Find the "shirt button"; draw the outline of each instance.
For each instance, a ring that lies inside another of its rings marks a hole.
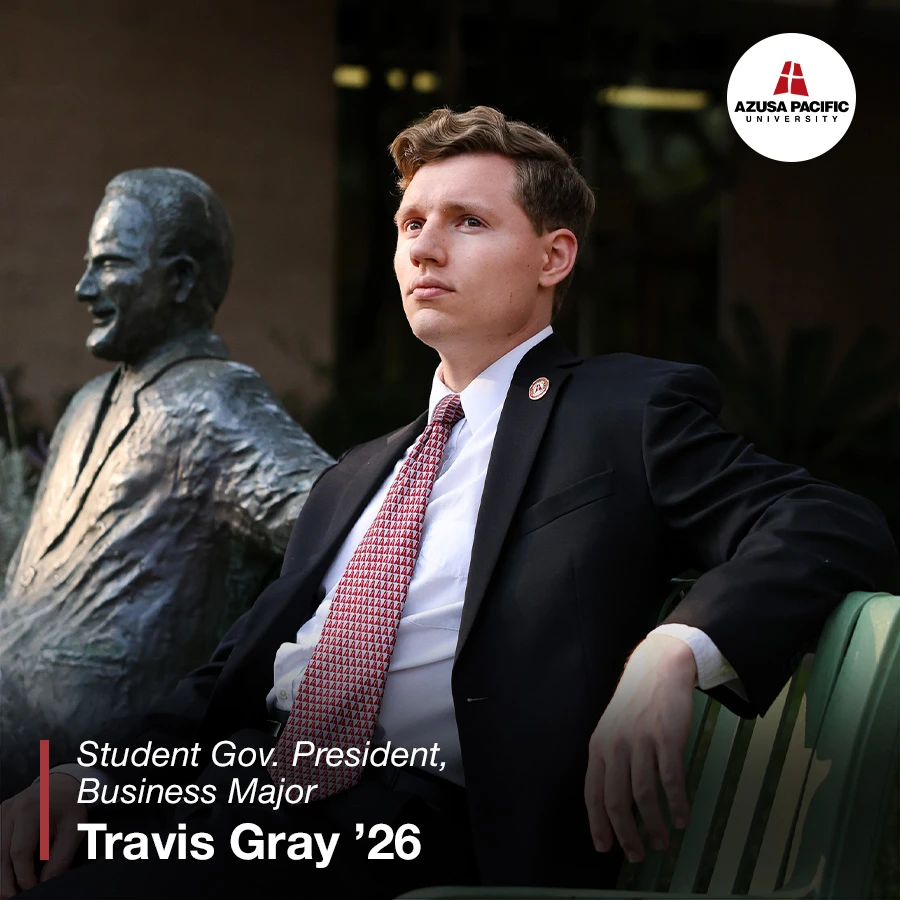
[[[22,587],[28,587],[34,579],[36,575],[35,567],[31,566],[23,572],[20,578],[20,583]]]
[[[281,699],[285,699],[289,696],[286,690],[282,689],[281,691],[280,689],[279,695]]]

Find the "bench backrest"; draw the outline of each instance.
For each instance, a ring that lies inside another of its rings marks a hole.
[[[687,894],[828,897],[867,896],[900,738],[900,597],[859,592],[849,595],[831,617],[813,657],[807,657],[764,718],[744,721],[698,691],[686,757],[689,795],[692,799],[691,823],[684,833],[676,832],[667,852],[649,852],[641,865],[624,867],[619,889]]]

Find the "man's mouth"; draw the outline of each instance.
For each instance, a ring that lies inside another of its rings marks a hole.
[[[450,287],[444,283],[434,278],[428,277],[418,278],[411,284],[410,296],[420,300],[424,300],[435,299],[452,291]]]
[[[94,328],[104,327],[110,324],[116,316],[117,311],[114,306],[105,306],[101,307],[91,307],[90,311]]]
[[[436,287],[420,287],[415,289],[411,292],[411,296],[416,299],[425,300],[435,299],[448,293],[448,289]]]

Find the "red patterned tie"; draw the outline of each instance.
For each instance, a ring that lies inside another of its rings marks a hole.
[[[357,784],[362,774],[361,766],[314,766],[315,756],[303,756],[292,766],[296,741],[311,741],[317,749],[364,747],[374,733],[396,632],[418,554],[427,502],[441,465],[444,449],[454,423],[464,416],[458,394],[451,394],[440,400],[431,421],[413,447],[389,489],[378,514],[354,552],[336,588],[320,637],[308,664],[284,730],[278,741],[270,771],[275,783],[285,776],[285,784],[318,784],[316,799],[321,799]]]

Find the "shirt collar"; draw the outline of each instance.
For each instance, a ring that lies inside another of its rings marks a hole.
[[[459,395],[465,418],[472,432],[476,432],[484,424],[494,411],[503,405],[517,366],[528,351],[553,333],[552,326],[547,326],[541,331],[512,349],[477,376]],[[436,406],[447,395],[453,393],[439,378],[439,367],[433,379],[429,403],[429,420],[433,417]]]

